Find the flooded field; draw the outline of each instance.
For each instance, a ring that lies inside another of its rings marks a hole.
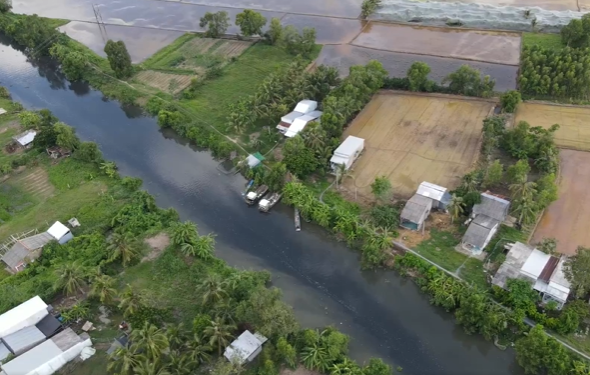
[[[363,21],[356,19],[350,19],[332,18],[311,16],[288,14],[281,19],[283,25],[292,25],[301,30],[304,27],[312,27],[316,29],[317,37],[316,42],[320,44],[343,44],[350,43],[360,32],[363,26]]]
[[[391,76],[398,77],[405,77],[408,69],[414,61],[423,61],[431,67],[430,79],[440,82],[446,76],[466,64],[478,69],[485,75],[489,75],[496,80],[495,91],[506,91],[516,88],[517,66],[502,65],[448,58],[383,51],[348,45],[325,45],[317,61],[318,65],[322,64],[337,67],[343,75],[348,74],[349,68],[354,65],[365,64],[372,60],[379,60]]]
[[[549,10],[567,10],[578,11],[579,9],[576,0],[439,0],[439,1],[448,3],[455,2],[470,4],[483,4],[501,7],[510,6],[514,7],[539,8]]]
[[[590,151],[590,108],[588,107],[549,105],[534,103],[523,103],[518,106],[516,114],[515,121],[526,121],[532,126],[540,126],[547,128],[554,124],[559,124],[560,128],[555,135],[556,144],[561,147],[586,151]]]
[[[533,236],[532,243],[538,243],[544,238],[555,238],[558,242],[557,250],[561,253],[570,255],[574,254],[578,246],[590,246],[590,232],[587,225],[590,221],[590,191],[587,186],[590,179],[590,153],[579,151],[561,149],[560,157],[559,199],[547,208]]]
[[[85,45],[99,55],[105,57],[104,47],[108,39],[121,40],[126,44],[133,63],[140,63],[153,54],[179,37],[185,32],[167,30],[147,29],[114,25],[105,25],[104,28],[99,28],[98,24],[92,23],[73,21],[59,28],[70,37]]]
[[[461,177],[470,170],[478,154],[482,130],[482,121],[490,112],[494,105],[491,101],[464,100],[457,97],[447,96],[441,97],[383,92],[374,97],[358,116],[347,130],[345,135],[354,135],[365,139],[365,149],[363,154],[354,166],[353,178],[346,180],[347,188],[353,192],[356,188],[360,194],[369,196],[371,192],[370,184],[379,176],[387,176],[392,183],[394,194],[406,198],[411,196],[423,180],[453,189],[459,185]]]
[[[371,22],[364,28],[362,33],[351,43],[358,46],[397,52],[474,60],[501,64],[518,65],[520,60],[520,35],[515,33],[497,32],[492,32],[446,28],[423,27]]]

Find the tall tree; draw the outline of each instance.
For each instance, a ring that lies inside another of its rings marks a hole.
[[[542,325],[537,325],[530,330],[527,335],[517,340],[515,346],[516,354],[516,358],[519,364],[524,370],[526,374],[536,374],[557,375],[566,374],[569,369],[571,359],[564,346],[546,334]]]
[[[428,79],[428,76],[432,69],[426,63],[422,62],[414,62],[409,69],[407,73],[407,77],[409,82],[410,91],[431,91],[433,86],[434,82]]]
[[[585,14],[579,19],[572,19],[566,26],[562,27],[561,31],[562,43],[570,47],[577,48],[583,48],[590,47],[590,16]]]
[[[527,177],[530,170],[530,166],[527,160],[522,159],[513,165],[507,168],[507,175],[508,181],[512,184],[517,184],[522,183],[527,181]]]
[[[536,183],[530,181],[522,180],[521,182],[512,184],[508,187],[511,193],[511,198],[515,201],[528,200],[526,201],[532,200],[536,193]]]
[[[169,348],[169,344],[168,339],[164,330],[157,328],[154,324],[145,323],[143,327],[133,329],[130,335],[130,341],[139,348],[138,349],[146,354],[147,359],[155,362],[161,357],[163,352]]]
[[[451,200],[451,201],[447,207],[447,209],[451,217],[451,222],[455,222],[453,221],[457,219],[464,213],[464,205],[463,198],[455,195],[456,194],[453,194]]]
[[[297,353],[294,347],[289,343],[285,337],[280,337],[276,344],[277,353],[279,357],[287,366],[291,368],[295,368],[297,364]]]
[[[236,327],[230,324],[226,324],[222,319],[218,318],[212,320],[210,324],[204,331],[204,335],[209,338],[209,344],[213,347],[217,347],[218,355],[221,355],[222,348],[228,345],[233,336],[232,332]]]
[[[130,262],[138,257],[140,253],[139,247],[136,241],[131,234],[114,232],[108,242],[107,250],[110,252],[109,259],[110,262],[120,259],[124,267]]]
[[[566,277],[573,287],[577,297],[582,298],[590,289],[590,272],[588,272],[590,265],[590,248],[579,246],[576,251],[575,255],[566,259],[564,266],[564,272]]]
[[[514,113],[518,105],[522,100],[520,92],[514,90],[510,90],[502,94],[500,98],[500,102],[502,107],[502,111],[508,113]]]
[[[117,78],[126,78],[130,77],[133,73],[133,69],[132,65],[131,58],[127,50],[125,43],[121,41],[114,42],[113,40],[108,40],[105,46],[104,51],[106,53],[109,63]]]
[[[449,90],[454,93],[470,96],[488,97],[493,93],[493,89],[495,85],[495,81],[491,80],[489,76],[485,76],[482,80],[480,71],[467,65],[463,65],[456,71],[444,78],[442,82],[444,84],[448,83]]]
[[[371,190],[376,199],[384,202],[389,200],[391,198],[392,190],[392,186],[390,180],[385,176],[377,176],[371,186]]]
[[[66,262],[68,263],[63,263],[57,266],[55,270],[55,274],[57,278],[55,284],[55,289],[60,289],[68,295],[70,295],[78,291],[82,291],[83,286],[85,285],[86,271],[80,263],[76,262]]]
[[[107,275],[101,275],[94,278],[92,282],[91,287],[90,295],[99,299],[102,304],[110,304],[116,299],[117,295],[117,291],[115,288],[115,279]]]
[[[171,375],[168,370],[167,365],[158,360],[144,360],[139,362],[137,366],[134,369],[134,375]]]
[[[496,160],[488,166],[485,173],[482,183],[482,187],[492,187],[496,185],[502,181],[503,175],[503,166],[499,160]]]
[[[0,13],[8,13],[12,8],[12,1],[10,0],[0,0]]]
[[[227,297],[228,294],[227,289],[227,284],[225,280],[224,280],[216,274],[209,275],[199,286],[198,290],[202,297],[202,301],[204,305],[210,305],[214,304]]]
[[[236,15],[236,25],[240,27],[242,35],[249,37],[255,35],[262,35],[262,28],[266,25],[267,19],[259,13],[255,11],[249,9],[245,9],[244,11]]]
[[[107,371],[122,375],[129,375],[134,374],[134,369],[138,367],[140,363],[145,360],[145,356],[137,351],[137,347],[133,345],[130,347],[122,347],[115,350],[110,356],[110,360],[107,366]]]
[[[189,358],[195,363],[200,364],[204,363],[209,362],[210,358],[209,352],[211,351],[211,346],[203,339],[202,335],[198,333],[194,333],[193,338],[185,342],[186,350],[187,348]]]
[[[217,38],[224,34],[229,26],[230,19],[226,11],[219,11],[214,13],[210,12],[205,13],[204,17],[201,17],[199,26],[202,28],[207,28],[204,36],[212,38]]]
[[[521,199],[513,203],[513,213],[517,218],[518,223],[524,225],[528,225],[533,223],[536,217],[536,206],[534,201],[530,197],[526,197],[528,198]]]
[[[283,28],[280,19],[276,18],[272,18],[269,26],[269,30],[266,32],[265,36],[267,40],[270,44],[274,45],[281,41],[282,40]]]
[[[128,284],[125,290],[121,295],[119,307],[123,312],[124,316],[127,317],[134,315],[144,304],[144,299],[143,295],[139,292],[135,290]]]
[[[80,142],[78,138],[75,133],[75,130],[71,127],[62,122],[59,122],[54,125],[53,130],[57,135],[56,144],[60,147],[72,151],[78,148]]]
[[[290,172],[303,179],[313,172],[318,168],[318,161],[313,151],[305,146],[305,143],[301,135],[296,135],[296,136],[287,140],[284,145],[282,152],[284,157],[283,161]]]

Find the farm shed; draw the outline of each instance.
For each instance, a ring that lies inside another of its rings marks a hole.
[[[20,355],[44,341],[46,340],[46,336],[34,325],[23,328],[18,331],[6,336],[1,339],[2,342],[10,352],[16,356]]]
[[[53,239],[57,240],[59,244],[64,244],[74,238],[69,228],[57,220],[47,231],[48,234],[52,236]]]
[[[346,171],[348,170],[359,156],[364,149],[364,139],[358,137],[352,136],[348,136],[339,146],[334,152],[333,156],[330,160],[332,170],[335,171],[339,168],[340,165],[344,165]]]
[[[41,250],[47,243],[54,239],[50,234],[45,232],[25,238],[16,241],[10,249],[3,255],[1,259],[9,268],[13,272],[19,272],[23,270],[28,262],[34,260],[40,256]]]
[[[45,317],[48,313],[48,305],[38,296],[36,296],[6,312],[0,316],[0,338],[3,338],[22,329],[23,328],[35,325]]]
[[[268,339],[260,334],[257,333],[253,334],[250,331],[246,330],[225,349],[224,356],[231,362],[239,363],[240,365],[251,361],[262,351],[262,346]]]
[[[423,228],[424,222],[427,218],[432,208],[433,200],[415,193],[410,200],[408,200],[403,209],[400,216],[400,226],[407,229],[414,230],[420,230]]]
[[[285,137],[291,138],[300,133],[309,123],[317,120],[321,117],[322,113],[321,111],[314,111],[299,117],[295,119],[291,125],[285,133]]]
[[[254,168],[260,164],[261,162],[265,160],[264,156],[262,155],[258,152],[254,153],[247,156],[246,161],[247,163],[249,168]]]
[[[281,133],[285,134],[289,129],[293,123],[296,119],[307,114],[309,114],[317,109],[318,103],[312,100],[303,100],[298,103],[293,111],[282,117],[279,123],[276,127]]]
[[[19,147],[24,148],[30,148],[32,145],[37,132],[33,130],[29,130],[17,135],[12,138],[13,140]]]
[[[471,216],[469,226],[460,244],[464,250],[469,251],[475,255],[479,255],[489,243],[498,230],[501,223],[507,218],[510,202],[501,198],[485,193],[481,194],[481,202],[473,207]]]
[[[80,355],[84,348],[92,346],[92,342],[87,334],[83,334],[79,337],[70,327],[57,335],[30,350],[7,363],[2,365],[1,368],[5,375],[50,375],[56,372],[67,363]]]
[[[518,278],[530,282],[534,290],[538,291],[542,297],[543,304],[552,301],[557,303],[560,310],[567,300],[570,292],[570,284],[565,277],[563,270],[563,266],[566,259],[565,256],[557,257],[544,253],[525,244],[518,242],[511,246],[505,261],[498,270],[492,280],[492,284],[502,288],[506,289],[508,280]]]
[[[429,198],[433,200],[433,208],[445,210],[451,200],[451,196],[449,193],[447,188],[434,184],[427,182],[422,182],[419,186],[417,190],[416,194]]]

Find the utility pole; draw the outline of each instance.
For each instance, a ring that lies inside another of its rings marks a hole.
[[[103,20],[102,16],[100,12],[99,6],[95,4],[92,4],[93,10],[95,16],[96,22],[98,26],[102,36],[105,43],[108,39],[108,37],[105,24]]]

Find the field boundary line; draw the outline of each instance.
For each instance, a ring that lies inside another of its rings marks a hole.
[[[399,90],[391,89],[381,89],[375,94],[392,95],[419,96],[422,97],[429,97],[459,100],[468,101],[487,102],[496,104],[500,103],[498,98],[484,98],[464,96],[451,94],[439,93],[433,93],[415,92]]]

